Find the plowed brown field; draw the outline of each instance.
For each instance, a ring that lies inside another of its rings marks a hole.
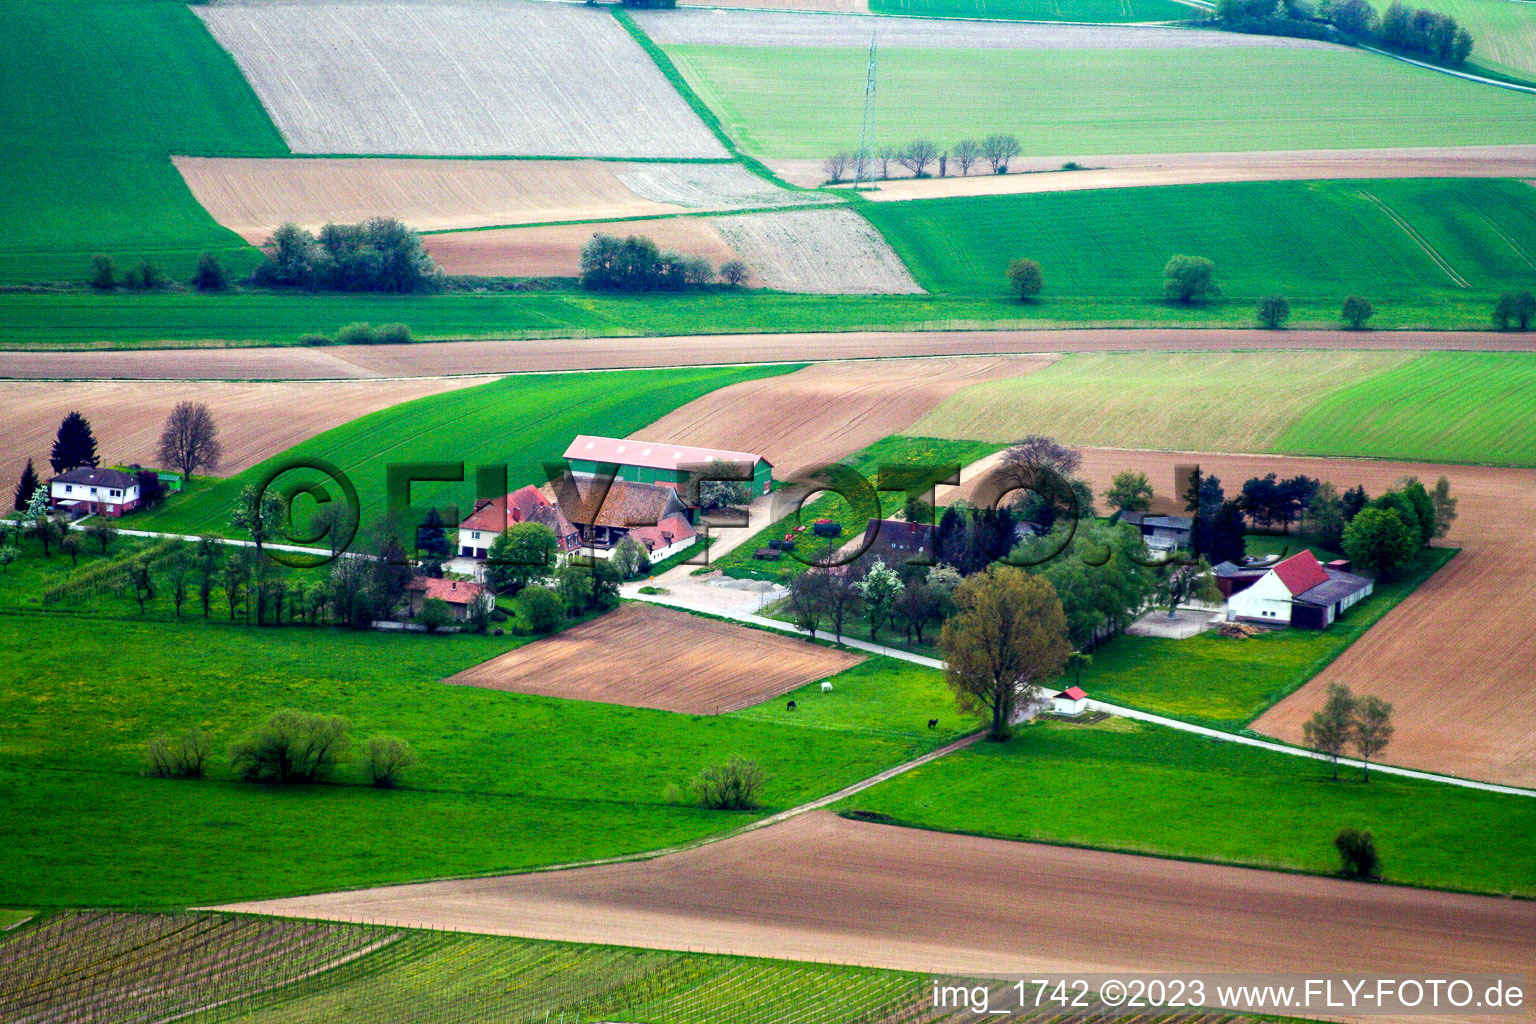
[[[945,834],[848,821],[815,811],[714,844],[646,861],[527,875],[410,885],[236,905],[227,909],[308,917],[333,917],[545,938],[867,964],[934,972],[1110,971],[1339,971],[1345,949],[1349,972],[1414,975],[1449,970],[1530,974],[1536,967],[1536,903],[1343,882],[1331,879]]]
[[[1485,332],[1287,330],[1283,333],[1235,329],[1135,329],[953,330],[713,335],[431,342],[402,346],[307,349],[288,347],[225,347],[76,351],[68,350],[0,351],[0,378],[313,379],[515,372],[900,357],[1018,354],[1023,353],[1288,350],[1536,351],[1536,341],[1525,335]]]
[[[858,664],[864,657],[782,635],[645,604],[631,603],[599,618],[508,653],[449,677],[448,683],[696,714],[717,714],[756,704]]]
[[[1055,361],[1051,356],[921,359],[820,363],[788,375],[731,385],[690,402],[634,434],[638,437],[666,438],[671,442],[762,453],[773,463],[781,480],[798,470],[836,460],[889,435],[899,433],[956,391],[982,381],[1033,373]]]
[[[1259,731],[1300,745],[1303,722],[1320,706],[1328,683],[1343,682],[1359,693],[1377,694],[1395,705],[1396,734],[1384,758],[1394,764],[1510,785],[1536,788],[1536,628],[1536,575],[1536,470],[1358,460],[1127,451],[1092,448],[1085,453],[1084,472],[1100,491],[1117,471],[1130,468],[1147,472],[1156,491],[1171,491],[1174,464],[1194,462],[1222,479],[1229,496],[1249,477],[1277,470],[1282,477],[1302,473],[1332,481],[1341,491],[1358,483],[1375,495],[1410,473],[1429,483],[1445,474],[1459,499],[1458,518],[1445,542],[1461,546],[1462,552],[1372,628],[1308,684],[1276,705],[1252,725]]]
[[[419,378],[415,379],[324,382],[73,382],[9,381],[0,384],[0,479],[15,480],[28,456],[34,459],[41,473],[48,474],[47,456],[60,421],[71,410],[80,410],[92,424],[104,462],[157,465],[156,449],[163,421],[177,402],[189,400],[207,403],[219,427],[224,456],[217,470],[221,476],[237,472],[316,434],[362,415],[412,399],[484,382],[474,378]]]
[[[644,221],[532,227],[447,233],[424,236],[423,241],[429,253],[447,273],[494,276],[538,276],[575,277],[580,274],[580,250],[597,232],[650,237],[659,247],[706,259],[714,266],[739,256],[707,219],[699,217],[674,217]]]

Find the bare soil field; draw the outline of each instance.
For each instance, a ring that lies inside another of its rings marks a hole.
[[[574,277],[579,276],[581,248],[599,231],[622,236],[637,234],[652,238],[660,247],[707,259],[714,266],[739,255],[714,228],[712,219],[693,217],[674,217],[656,220],[594,224],[540,226],[445,233],[423,236],[424,246],[438,264],[449,274]]]
[[[1394,704],[1396,733],[1384,759],[1393,764],[1510,785],[1536,788],[1536,684],[1530,668],[1536,661],[1536,580],[1530,572],[1536,553],[1536,470],[1378,461],[1088,449],[1083,474],[1100,490],[1122,469],[1144,470],[1159,493],[1171,491],[1175,464],[1198,463],[1204,473],[1220,476],[1230,496],[1246,478],[1276,470],[1282,477],[1303,473],[1332,481],[1341,491],[1358,483],[1375,495],[1410,473],[1430,484],[1444,474],[1459,499],[1458,517],[1445,543],[1460,546],[1461,553],[1378,623],[1308,684],[1285,699],[1251,725],[1258,731],[1301,745],[1303,723],[1322,703],[1326,687],[1334,681],[1347,684],[1358,693],[1379,695]]]
[[[1350,950],[1350,971],[1420,976],[1445,969],[1530,974],[1536,963],[1529,937],[1536,928],[1536,903],[1349,882],[1323,878],[955,835],[848,821],[825,812],[814,812],[712,844],[646,861],[514,876],[421,884],[232,905],[235,911],[374,921],[543,938],[854,963],[933,972],[1105,971],[1330,972],[1338,970],[1338,950]]]
[[[199,203],[220,223],[258,246],[282,223],[294,222],[313,230],[327,222],[354,223],[376,216],[392,216],[421,231],[431,231],[661,215],[697,210],[723,210],[836,201],[827,196],[781,189],[736,164],[661,164],[574,160],[315,159],[258,159],[174,157],[174,162]]]
[[[156,449],[164,419],[179,400],[206,402],[218,425],[224,456],[216,472],[228,476],[324,431],[368,413],[420,397],[483,383],[483,378],[437,378],[319,382],[78,382],[0,381],[0,437],[6,442],[0,457],[0,479],[16,480],[28,456],[34,459],[41,473],[48,474],[47,456],[60,421],[72,410],[82,411],[92,425],[104,462],[157,465]]]
[[[864,660],[862,655],[810,644],[792,637],[641,603],[627,603],[606,615],[518,649],[454,675],[447,683],[693,714],[718,714],[757,704],[805,684],[837,674]]]
[[[1259,351],[1536,351],[1536,339],[1515,333],[1412,331],[1346,332],[1342,331],[1142,328],[1130,329],[951,330],[668,336],[426,342],[407,346],[271,347],[200,347],[118,350],[0,350],[0,379],[308,380],[564,371],[652,367],[891,358],[1084,352]]]
[[[1061,171],[1068,160],[1084,161],[1079,155],[1018,158],[1011,162],[1009,175],[976,172],[971,175],[921,179],[902,177],[866,183],[865,198],[881,201],[1029,193],[1163,185],[1250,181],[1435,177],[1536,177],[1536,146],[1477,146],[1138,155],[1096,156],[1086,162],[1091,166],[1079,171]],[[809,187],[822,186],[826,177],[819,160],[769,160],[772,170],[793,183]]]
[[[710,218],[712,224],[752,270],[752,284],[786,292],[829,294],[918,294],[923,292],[892,248],[870,223],[851,209],[785,211]]]
[[[470,156],[515,155],[723,158],[728,153],[619,23],[605,10],[565,4],[515,2],[478,3],[421,1],[408,3],[236,3],[194,7],[219,43],[232,54],[292,150],[299,153]]]
[[[676,9],[635,11],[635,17],[650,37],[661,46],[680,45],[847,47],[868,47],[872,30],[879,28],[881,47],[912,48],[1081,49],[1178,49],[1224,47],[1297,48],[1337,48],[1330,44],[1298,39],[1139,25],[1090,25],[1057,23],[998,22],[808,13],[778,10],[710,11]]]
[[[883,360],[819,363],[788,375],[730,385],[691,402],[637,432],[634,436],[663,437],[678,443],[759,452],[775,464],[775,476],[785,480],[800,469],[823,465],[903,430],[956,391],[982,381],[1032,373],[1052,363],[1054,356]]]
[[[680,0],[679,7],[689,7],[816,11],[869,14],[868,0]]]

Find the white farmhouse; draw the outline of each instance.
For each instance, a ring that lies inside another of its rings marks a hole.
[[[1309,550],[1304,550],[1276,564],[1250,586],[1231,595],[1228,602],[1228,618],[1323,630],[1347,609],[1373,592],[1374,582],[1370,579],[1335,567],[1324,567]]]
[[[80,467],[60,474],[50,481],[49,499],[51,507],[81,514],[93,513],[116,517],[135,510],[140,502],[139,483],[135,475],[123,471],[93,467]]]

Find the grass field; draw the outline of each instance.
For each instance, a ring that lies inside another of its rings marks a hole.
[[[1247,725],[1269,707],[1307,682],[1455,555],[1457,549],[1433,548],[1421,555],[1418,564],[1397,581],[1377,583],[1374,593],[1324,631],[1282,630],[1243,640],[1224,639],[1209,633],[1185,640],[1120,635],[1092,653],[1093,663],[1074,679],[1095,698],[1183,719],[1214,728],[1235,730]],[[1287,549],[1293,554],[1300,547],[1293,538]],[[1256,553],[1266,545],[1254,545]]]
[[[422,508],[456,502],[459,512],[466,516],[474,498],[476,465],[506,465],[509,487],[545,482],[544,461],[558,462],[572,436],[585,432],[621,437],[655,420],[672,409],[717,388],[748,379],[792,371],[792,366],[518,376],[402,404],[357,419],[317,436],[216,485],[172,501],[138,518],[146,529],[183,533],[226,532],[230,506],[245,485],[258,482],[275,468],[309,456],[329,461],[348,475],[357,489],[364,525],[377,519],[385,508],[387,467],[404,463],[453,461],[466,463],[464,484],[417,484],[411,490],[412,505]],[[283,476],[283,485],[302,478],[298,471]],[[304,523],[308,514],[296,512],[297,522]]]
[[[1524,143],[1536,121],[1536,97],[1479,86],[1364,52],[1328,49],[1266,49],[1261,57],[1246,48],[1006,51],[1002,49],[883,49],[880,58],[878,141],[898,145],[921,135],[949,144],[962,137],[1006,130],[1019,136],[1026,155],[1088,158],[1098,154]],[[670,45],[664,49],[744,150],[762,158],[822,158],[839,149],[858,148],[868,52],[863,48],[831,48]],[[1338,97],[1372,96],[1371,104],[1339,117]]]
[[[187,277],[200,250],[216,251],[233,271],[249,270],[257,254],[232,233],[218,226],[195,201],[170,162],[169,154],[271,156],[286,154],[286,146],[234,64],[184,5],[170,2],[42,2],[15,0],[0,8],[0,282],[86,279],[92,253],[112,253],[123,270],[147,256],[176,277]]]
[[[1500,73],[1528,80],[1536,78],[1536,12],[1530,5],[1519,0],[1424,0],[1422,7],[1453,16],[1474,37],[1475,47],[1470,63]]]
[[[1536,465],[1536,432],[1532,428],[1536,356],[1526,354],[1434,353],[1343,353],[1335,354],[1263,353],[1136,355],[1068,355],[1037,374],[974,385],[954,395],[908,429],[929,436],[1004,439],[1039,430],[1075,444],[1193,450],[1259,452],[1437,460],[1504,465]]]
[[[1110,22],[1136,22],[1192,19],[1201,15],[1195,7],[1172,0],[870,0],[870,10],[875,13],[914,16],[949,17],[1043,21]]]
[[[1023,255],[1040,261],[1045,275],[1042,314],[1061,296],[1160,296],[1163,267],[1171,255],[1182,253],[1212,258],[1224,295],[1251,308],[1258,296],[1273,294],[1336,305],[1348,294],[1365,295],[1379,307],[1441,294],[1472,293],[1483,295],[1536,282],[1536,188],[1515,181],[1412,179],[1375,181],[1267,182],[1138,188],[980,198],[863,204],[862,208],[929,290],[954,295],[1006,295],[1008,261]]]
[[[1024,728],[1006,744],[980,743],[867,790],[839,806],[887,813],[902,823],[1015,839],[1039,840],[1205,860],[1324,873],[1338,869],[1332,839],[1342,827],[1369,829],[1374,835],[1387,881],[1526,896],[1536,894],[1536,800],[1377,775],[1364,785],[1353,771],[1334,784],[1326,764],[1118,719],[1095,725],[1043,723]]]

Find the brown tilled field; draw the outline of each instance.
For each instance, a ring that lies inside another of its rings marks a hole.
[[[422,342],[408,346],[368,346],[319,349],[279,347],[199,347],[89,351],[58,349],[0,351],[0,378],[240,379],[316,379],[542,371],[907,357],[1109,352],[1304,350],[1536,351],[1536,341],[1516,333],[1412,331],[1349,332],[1320,330],[1158,329],[969,330],[956,328],[935,330],[494,340]]]
[[[1536,686],[1530,668],[1536,661],[1536,580],[1530,572],[1536,552],[1536,470],[1358,460],[1150,452],[1091,449],[1085,453],[1084,474],[1101,490],[1120,469],[1145,470],[1157,491],[1170,491],[1174,464],[1196,462],[1205,473],[1220,476],[1230,496],[1249,477],[1277,470],[1282,476],[1304,473],[1332,481],[1341,491],[1358,483],[1375,495],[1409,473],[1428,483],[1445,474],[1459,499],[1459,516],[1446,542],[1462,547],[1461,553],[1371,629],[1309,683],[1254,722],[1254,729],[1300,745],[1303,722],[1321,705],[1327,685],[1342,682],[1360,693],[1376,694],[1395,704],[1396,733],[1384,759],[1394,764],[1511,785],[1536,787]]]
[[[813,681],[837,674],[862,661],[864,656],[815,645],[791,637],[645,604],[632,603],[594,620],[500,656],[450,677],[448,683],[694,714],[717,714],[756,704]]]
[[[621,236],[642,235],[653,239],[659,247],[707,259],[713,266],[739,256],[705,217],[673,217],[665,219],[456,232],[424,236],[423,241],[429,253],[447,273],[492,276],[528,276],[577,277],[580,272],[580,252],[597,231]]]
[[[219,476],[235,473],[323,431],[364,415],[408,400],[485,382],[475,378],[419,378],[415,379],[317,382],[209,382],[197,383],[108,381],[82,382],[0,381],[0,435],[7,443],[0,457],[0,479],[15,480],[29,456],[46,476],[47,456],[60,420],[71,410],[81,411],[92,424],[104,462],[158,465],[156,450],[163,421],[178,401],[206,402],[219,427],[224,456],[217,470]]]
[[[1530,936],[1536,929],[1536,904],[1230,867],[979,838],[855,822],[814,811],[720,842],[646,861],[536,874],[401,886],[235,905],[227,909],[307,917],[358,919],[542,938],[856,963],[933,972],[1108,971],[1338,971],[1346,949],[1349,972],[1411,975],[1448,969],[1527,974],[1536,968]]]
[[[632,435],[667,439],[679,443],[763,453],[774,464],[776,476],[784,480],[800,469],[822,465],[859,450],[884,437],[900,432],[956,391],[982,381],[1032,373],[1054,362],[1054,356],[940,358],[818,363],[792,374],[732,385],[690,402]]]

